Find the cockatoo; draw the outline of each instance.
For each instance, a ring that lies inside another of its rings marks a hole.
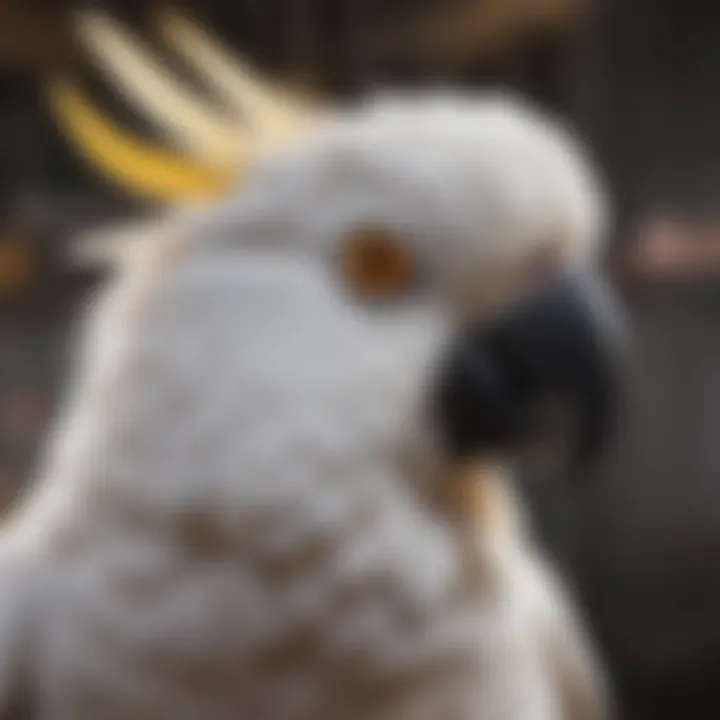
[[[607,418],[617,351],[607,291],[594,277],[591,258],[605,221],[603,197],[578,143],[553,120],[516,98],[490,94],[469,98],[432,94],[371,100],[358,109],[334,112],[298,144],[266,159],[245,176],[242,191],[166,221],[162,230],[134,249],[88,312],[81,357],[33,489],[4,528],[0,540],[0,718],[226,720],[560,720],[601,719],[611,710],[601,664],[566,591],[530,536],[512,485],[512,467],[525,450],[566,432],[579,458],[593,452]]]

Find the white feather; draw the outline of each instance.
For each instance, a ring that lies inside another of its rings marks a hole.
[[[34,491],[2,536],[1,580],[13,562],[44,578],[43,587],[21,586],[29,602],[1,607],[19,622],[0,622],[0,699],[11,696],[17,681],[5,668],[16,651],[13,637],[29,615],[28,667],[34,717],[71,718],[237,718],[338,720],[367,719],[550,720],[604,717],[602,685],[580,627],[555,599],[556,583],[544,570],[520,525],[488,522],[471,533],[444,513],[431,494],[433,462],[421,413],[435,363],[461,315],[454,292],[461,277],[481,285],[519,266],[550,238],[563,237],[569,255],[589,252],[599,231],[601,215],[593,183],[576,146],[551,123],[519,103],[496,99],[408,99],[384,102],[332,122],[293,154],[280,156],[250,177],[245,193],[173,225],[133,255],[91,314],[86,346]],[[423,297],[391,309],[368,308],[344,291],[332,264],[333,248],[356,223],[382,221],[403,234],[426,264],[430,278]],[[403,456],[416,453],[422,473],[408,471]],[[570,691],[582,698],[581,709],[566,710]],[[510,516],[514,514],[511,491],[500,490]],[[19,587],[12,577],[0,600]]]

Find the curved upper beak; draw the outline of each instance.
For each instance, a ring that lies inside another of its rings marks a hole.
[[[587,275],[560,275],[524,298],[491,324],[469,329],[453,347],[440,374],[436,398],[441,428],[448,448],[454,455],[475,456],[491,452],[512,450],[547,442],[567,448],[575,472],[594,461],[604,445],[613,422],[621,382],[625,343],[621,313],[608,284],[598,277]]]

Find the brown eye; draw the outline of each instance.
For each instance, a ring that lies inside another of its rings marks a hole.
[[[391,300],[408,292],[412,287],[416,278],[416,261],[411,249],[396,235],[389,231],[377,228],[364,228],[353,231],[345,238],[340,249],[340,268],[344,282],[354,293],[370,300]]]

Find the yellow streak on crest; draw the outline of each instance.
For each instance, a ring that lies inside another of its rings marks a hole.
[[[185,151],[201,160],[231,167],[246,161],[248,148],[241,134],[237,132],[237,120],[209,108],[180,83],[177,77],[159,61],[150,50],[124,30],[120,24],[102,12],[88,9],[76,16],[76,29],[80,40],[96,64],[103,68],[126,99],[142,108],[147,117],[159,126]]]
[[[50,107],[61,129],[72,144],[97,168],[118,184],[136,194],[171,203],[185,203],[217,196],[228,188],[232,176],[229,171],[211,165],[193,161],[136,140],[102,116],[78,87],[65,79],[56,79],[48,84],[48,98]]]
[[[299,97],[300,93],[271,86],[265,79],[256,75],[248,65],[207,32],[196,22],[176,12],[166,11],[159,16],[158,23],[160,31],[165,40],[186,58],[223,99],[255,131],[260,134],[260,143],[264,137],[273,144],[289,139],[295,139],[315,117],[315,111]]]

